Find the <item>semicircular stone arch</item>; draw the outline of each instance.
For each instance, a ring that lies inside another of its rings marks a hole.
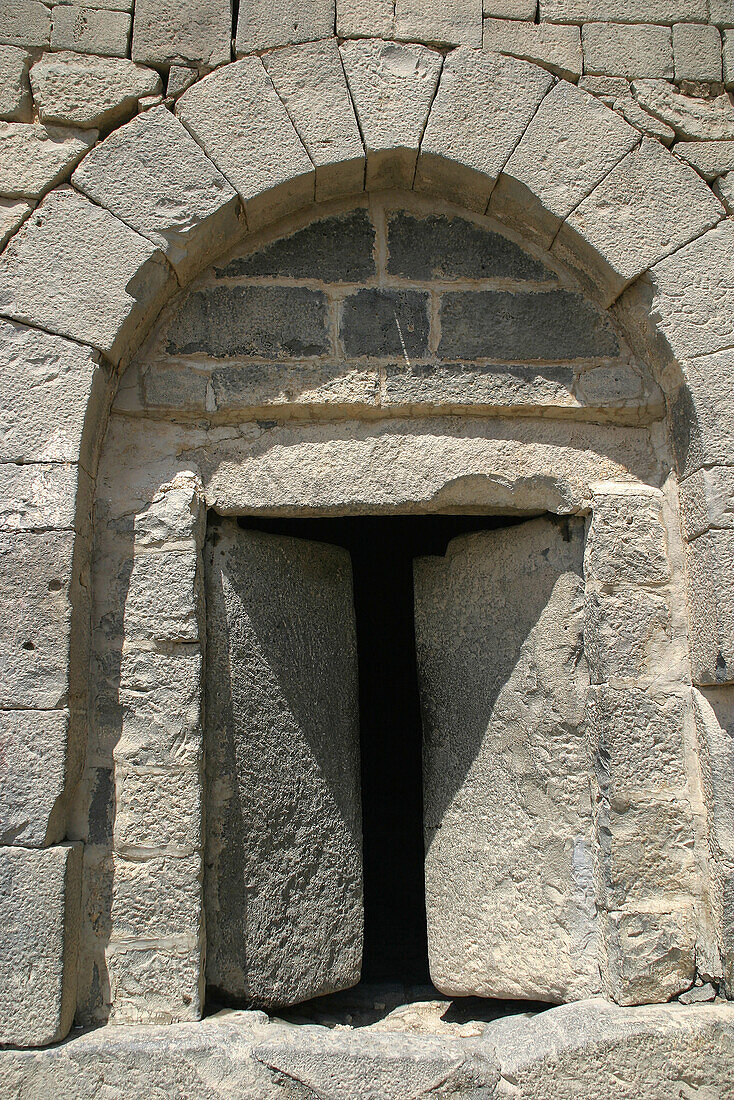
[[[48,194],[0,256],[4,407],[8,410],[2,471],[11,503],[6,514],[6,596],[13,625],[4,645],[13,676],[8,677],[4,719],[9,741],[24,746],[20,769],[35,786],[33,819],[19,824],[12,796],[3,823],[4,842],[27,881],[43,881],[58,927],[50,940],[52,988],[21,991],[38,1022],[31,1041],[48,1043],[67,1031],[72,1015],[81,860],[71,797],[81,774],[86,739],[91,505],[102,433],[120,377],[163,307],[181,288],[246,234],[268,233],[268,223],[295,216],[315,201],[355,205],[345,197],[361,191],[409,187],[448,221],[447,203],[490,217],[529,242],[531,257],[563,275],[561,289],[533,288],[540,295],[581,293],[609,312],[631,358],[624,367],[639,379],[645,397],[628,402],[609,392],[615,372],[580,377],[588,368],[528,386],[528,377],[511,376],[530,404],[521,410],[529,420],[541,391],[564,420],[590,419],[628,431],[664,394],[688,543],[692,705],[702,750],[711,755],[709,786],[704,788],[709,833],[696,849],[697,872],[706,877],[715,936],[729,982],[732,951],[723,899],[731,863],[725,835],[717,828],[724,796],[717,784],[726,765],[727,686],[731,682],[734,648],[729,586],[729,378],[734,341],[734,253],[731,220],[702,179],[661,146],[643,137],[616,114],[544,69],[460,46],[446,57],[420,44],[392,47],[385,65],[380,44],[367,39],[339,46],[334,39],[252,57],[213,71],[179,99],[174,115],[163,107],[146,112],[108,136],[83,159],[71,179]],[[115,402],[148,402],[158,423],[145,458],[152,484],[168,484],[174,494],[148,499],[142,538],[154,547],[166,544],[171,503],[190,521],[171,562],[197,574],[185,551],[201,538],[202,486],[170,461],[172,436],[181,412],[203,434],[198,457],[207,465],[207,431],[237,449],[239,404],[258,413],[248,421],[251,438],[262,430],[257,419],[287,405],[298,430],[358,407],[364,438],[384,418],[392,385],[408,386],[396,401],[432,414],[431,373],[415,371],[404,331],[395,366],[336,379],[328,370],[313,391],[293,372],[273,376],[257,396],[232,395],[225,368],[202,381],[201,371],[168,361],[153,375],[144,371],[141,390],[129,371]],[[128,1018],[180,1019],[199,1015],[201,1004],[201,928],[166,958],[138,956],[153,977],[158,999],[144,1008],[131,1007]],[[164,353],[171,359],[196,354],[196,310],[205,321],[258,278],[230,272],[205,277],[206,290],[194,289]],[[353,305],[324,306],[335,314],[327,335],[303,342],[346,339],[359,330],[359,298],[380,311],[394,287],[363,285]],[[589,510],[590,500],[561,501],[568,488],[546,473],[552,440],[539,463],[551,484],[538,504],[553,511]],[[171,623],[164,645],[197,642],[195,586],[188,623]],[[476,493],[474,469],[443,491],[447,507]],[[429,350],[438,354],[447,327],[425,308]],[[101,836],[126,823],[106,820],[104,791],[92,794]],[[452,379],[451,416],[477,410],[467,408],[461,374]],[[135,937],[121,934],[122,971],[134,975]],[[279,322],[296,322],[298,295],[281,295]],[[190,841],[165,841],[163,860],[187,853]],[[178,958],[190,985],[165,986]],[[284,274],[282,290],[324,290]],[[222,511],[233,466],[220,462]],[[423,307],[412,315],[409,339],[421,337]],[[494,415],[505,403],[481,397],[478,407]],[[183,882],[182,897],[196,896],[197,874]],[[501,473],[482,505],[497,506]],[[207,330],[206,340],[222,339],[226,319]],[[613,921],[606,935],[622,939],[632,932]],[[288,454],[291,419],[282,425],[282,455]],[[134,851],[147,848],[145,835],[127,839]],[[668,930],[663,952],[681,952]],[[337,429],[332,454],[349,448]],[[371,94],[377,56],[381,95]]]

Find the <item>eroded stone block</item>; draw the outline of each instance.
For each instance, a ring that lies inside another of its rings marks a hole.
[[[132,17],[126,12],[91,8],[74,4],[56,4],[53,10],[51,50],[66,50],[88,54],[127,57]]]
[[[68,726],[68,712],[64,710],[3,710],[0,714],[0,750],[2,754],[4,775],[0,787],[0,844],[39,848],[63,838],[65,822],[53,813],[65,788]]]
[[[131,116],[137,109],[138,100],[143,96],[158,94],[162,88],[160,76],[154,70],[143,67],[123,58],[117,59],[86,56],[72,52],[62,52],[44,56],[31,67],[30,76],[34,99],[42,122],[64,124],[84,128],[109,127]]]
[[[0,10],[0,42],[31,49],[49,48],[51,24],[51,12],[49,7],[37,0],[14,0],[3,4]]]
[[[482,42],[482,0],[454,0],[449,5],[442,0],[395,0],[395,37],[399,39],[453,46],[464,45],[478,48]]]
[[[584,63],[584,72],[594,74],[607,74],[632,78],[643,77],[672,79],[674,74],[671,27],[652,25],[627,25],[620,23],[590,22],[583,25],[582,32]]]
[[[136,0],[132,44],[132,59],[150,65],[167,66],[171,63],[200,65],[203,69],[213,68],[230,60],[232,27],[231,0]]]
[[[0,123],[0,193],[11,198],[38,199],[58,183],[67,179],[75,166],[95,142],[97,138],[97,131],[72,129],[28,123]]]
[[[26,51],[9,45],[1,45],[0,50],[0,118],[18,122],[29,122],[31,117],[31,99],[28,75],[30,56]]]
[[[667,535],[663,519],[663,497],[659,492],[607,491],[600,489],[594,495],[594,508],[585,557],[585,571],[587,577],[604,585],[625,583],[659,584],[670,579]]]
[[[283,0],[275,5],[268,0],[240,0],[235,46],[237,56],[281,46],[328,38],[334,33],[335,19],[335,0]]]
[[[513,19],[486,18],[484,22],[483,39],[483,49],[510,55],[541,65],[557,75],[568,80],[578,79],[583,69],[583,62],[580,31],[578,27],[549,24],[540,24]]]
[[[724,140],[734,138],[734,105],[728,95],[721,95],[713,99],[702,100],[679,92],[675,86],[663,80],[647,79],[633,80],[632,89],[636,99],[647,111],[668,125],[681,137],[693,140]],[[640,77],[650,77],[649,73],[640,73]]]
[[[402,355],[408,358],[418,358],[427,354],[429,329],[429,300],[427,294],[414,291],[371,289],[364,289],[344,300],[339,329],[339,337],[346,355],[352,359],[363,356],[382,357]]]
[[[676,81],[689,80],[712,82],[721,81],[722,71],[722,42],[720,33],[716,27],[706,24],[697,24],[677,23],[673,28],[674,73]]]
[[[669,910],[642,912],[613,911],[602,924],[607,957],[603,964],[604,976],[608,992],[618,1004],[629,1005],[665,1002],[692,985],[695,975],[695,920],[690,908],[674,908]]]

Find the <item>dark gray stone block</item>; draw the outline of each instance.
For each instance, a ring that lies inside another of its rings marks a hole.
[[[444,295],[441,304],[441,339],[438,353],[444,358],[471,359],[484,358],[517,360],[567,360],[613,356],[619,352],[617,339],[605,316],[582,297],[565,290],[555,290],[543,293],[494,291],[451,292]]]
[[[374,289],[364,289],[345,300],[340,324],[340,338],[346,355],[350,357],[369,356],[374,357],[393,356],[421,357],[427,355],[429,332],[429,295],[422,292]]]
[[[214,269],[218,277],[246,276],[285,277],[300,279],[315,279],[327,282],[359,282],[377,274],[373,255],[375,232],[366,210],[359,209],[345,215],[326,218],[311,224],[289,237],[278,240],[247,256],[235,257],[225,266]]]
[[[305,287],[219,286],[196,291],[186,298],[168,330],[167,351],[172,354],[204,353],[219,358],[237,354],[281,359],[323,355],[330,350],[327,322],[327,302],[323,293]]]
[[[546,406],[550,404],[567,404],[571,401],[575,375],[571,367],[516,367],[501,365],[435,364],[407,367],[403,364],[391,364],[386,368],[383,393],[387,404],[470,406]]]
[[[556,280],[556,274],[508,239],[462,218],[443,215],[417,216],[398,210],[388,217],[388,273],[418,280],[464,278],[502,278],[522,280]]]

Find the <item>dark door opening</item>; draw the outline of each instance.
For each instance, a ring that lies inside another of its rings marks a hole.
[[[459,535],[523,522],[504,516],[430,516],[351,517],[320,519],[291,519],[244,517],[238,521],[243,528],[338,545],[351,553],[356,615],[359,681],[365,926],[362,982],[420,985],[429,983],[425,902],[422,781],[422,732],[417,677],[413,609],[413,558],[445,553],[448,542]]]

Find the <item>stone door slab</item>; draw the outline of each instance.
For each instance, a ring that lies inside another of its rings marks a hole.
[[[241,529],[233,519],[210,529],[206,551],[207,642],[206,742],[207,804],[206,916],[207,924],[207,982],[217,995],[265,1006],[284,1006],[355,985],[360,977],[363,925],[357,662],[351,565],[348,552],[333,546]]]
[[[445,557],[418,558],[414,564],[416,639],[424,733],[425,868],[430,971],[435,985],[447,994],[565,1001],[590,995],[599,989],[591,848],[592,824],[590,792],[591,754],[584,732],[584,712],[589,678],[583,651],[583,521],[541,519],[451,541]]]

